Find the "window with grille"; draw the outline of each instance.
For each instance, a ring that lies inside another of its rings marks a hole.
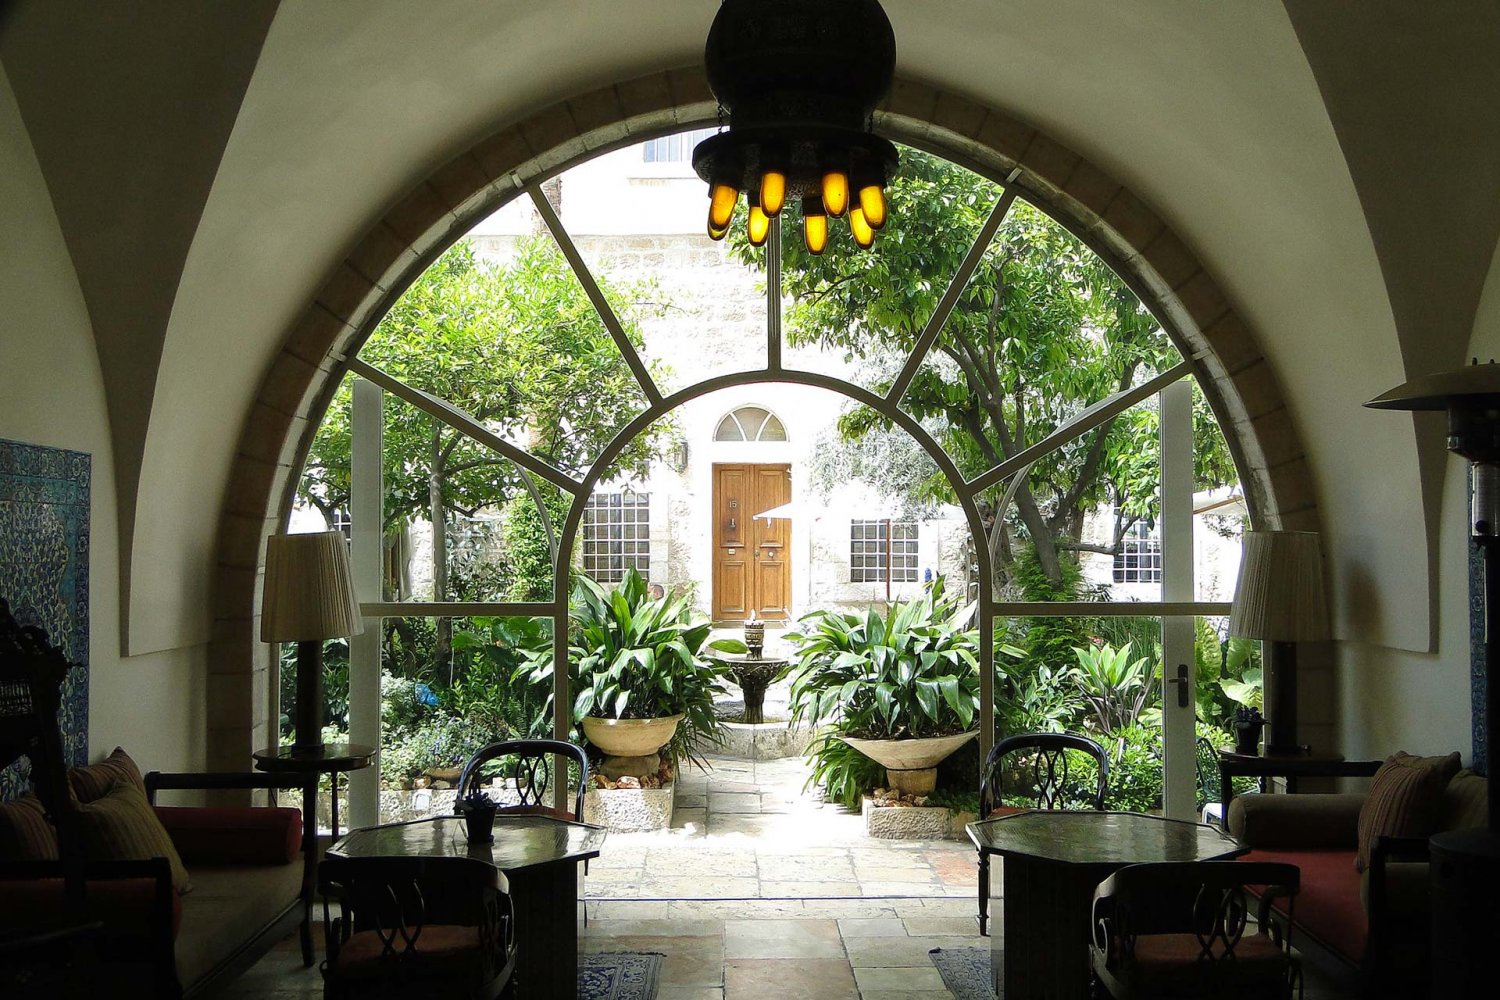
[[[851,525],[851,583],[886,582],[888,559],[886,527],[888,522],[881,520],[852,520]],[[889,579],[893,582],[915,582],[918,578],[918,531],[915,521],[893,521],[890,525]]]
[[[1126,533],[1121,542],[1121,551],[1114,557],[1113,578],[1114,583],[1160,583],[1162,579],[1161,541],[1159,535],[1143,521],[1137,521]]]
[[[692,130],[648,141],[643,144],[643,162],[652,163],[686,163],[691,161],[693,150],[700,141],[714,134],[718,129],[710,128]]]
[[[717,426],[714,441],[784,442],[788,440],[784,425],[775,414],[763,407],[755,406],[743,406],[725,415]]]
[[[620,582],[630,567],[637,569],[643,577],[649,578],[650,546],[649,531],[649,493],[626,492],[596,493],[591,496],[584,513],[582,558],[584,571],[595,580],[602,583]]]

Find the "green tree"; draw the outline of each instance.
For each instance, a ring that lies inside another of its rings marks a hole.
[[[455,244],[419,277],[387,314],[360,353],[361,360],[460,408],[498,435],[570,473],[584,469],[645,402],[632,373],[560,252],[545,237],[523,240],[516,258],[498,267],[479,261],[467,240]],[[498,507],[528,495],[518,469],[510,460],[416,408],[397,401],[386,407],[384,426],[385,530],[423,518],[433,525],[434,601],[486,595],[452,595],[445,525],[451,515]],[[328,516],[348,507],[351,389],[347,380],[332,401],[311,450],[298,495]],[[671,427],[659,422],[627,447],[614,466],[623,473],[643,475],[670,436]],[[451,680],[451,621],[440,619],[435,658],[441,675]],[[620,317],[628,336],[639,348],[638,316],[627,311]],[[637,299],[627,291],[610,297],[623,303]]]
[[[909,413],[941,428],[941,441],[965,475],[976,475],[1037,442],[1088,405],[1175,363],[1179,356],[1157,323],[1123,282],[1084,244],[1035,208],[1016,202],[901,402]],[[998,187],[954,163],[904,148],[901,167],[888,192],[890,218],[871,251],[859,251],[843,226],[835,225],[826,253],[814,257],[801,245],[798,210],[789,208],[783,244],[783,284],[792,301],[786,323],[788,342],[839,350],[865,366],[876,391],[887,390],[999,195]],[[986,509],[999,587],[1010,581],[1018,539],[1033,547],[1044,578],[1057,586],[1081,549],[1113,554],[1136,521],[1149,516],[1156,495],[1155,409],[1141,405],[1033,464],[1009,511]],[[1200,488],[1233,480],[1232,461],[1212,419],[1197,421]],[[889,425],[885,418],[866,407],[849,409],[840,420],[840,434],[850,443]],[[1107,503],[1117,511],[1112,540],[1104,545],[1080,541],[1085,515]],[[748,265],[763,261],[738,226],[732,227],[733,251]],[[953,500],[950,485],[935,476],[920,488],[926,499]]]

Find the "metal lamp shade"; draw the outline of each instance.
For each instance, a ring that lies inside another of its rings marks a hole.
[[[308,534],[277,535],[268,537],[261,630],[261,640],[267,642],[309,641],[351,636],[363,633],[363,624],[351,579],[347,542],[341,531]]]
[[[1314,641],[1328,638],[1327,616],[1319,535],[1313,532],[1249,531],[1243,535],[1242,558],[1229,628],[1230,634],[1243,637],[1285,642]]]

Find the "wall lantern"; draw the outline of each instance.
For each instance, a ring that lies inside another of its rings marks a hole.
[[[725,237],[742,191],[748,202],[747,236],[752,245],[763,246],[769,235],[771,222],[791,199],[801,199],[805,246],[819,255],[827,245],[830,217],[846,217],[856,244],[867,249],[887,220],[886,189],[899,163],[895,145],[873,134],[873,109],[890,89],[895,67],[895,38],[889,21],[878,0],[724,0],[711,26],[705,49],[706,76],[729,128],[699,143],[693,154],[693,168],[709,186],[708,235],[716,241]]]

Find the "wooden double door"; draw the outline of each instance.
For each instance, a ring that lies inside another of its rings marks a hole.
[[[753,610],[757,618],[773,621],[789,618],[790,572],[789,542],[791,521],[787,519],[759,520],[754,515],[791,501],[790,466],[786,464],[716,464],[713,471],[714,553],[713,576],[713,616],[716,621],[748,621]]]

